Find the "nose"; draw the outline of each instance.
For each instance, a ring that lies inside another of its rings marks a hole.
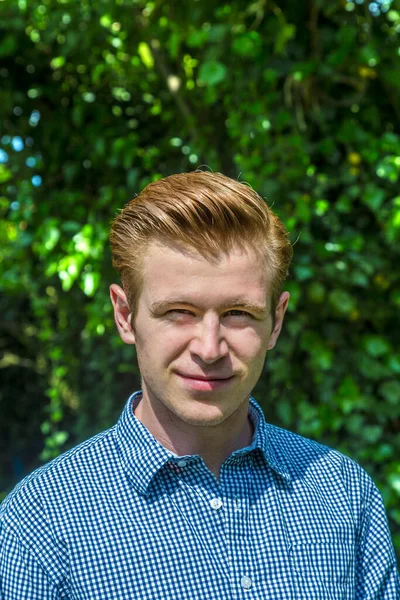
[[[228,344],[222,333],[218,315],[209,315],[210,319],[205,317],[198,325],[198,330],[189,347],[190,351],[198,356],[205,364],[212,364],[228,354]]]

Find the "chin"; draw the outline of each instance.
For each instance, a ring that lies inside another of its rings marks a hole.
[[[221,410],[221,407],[213,406],[203,404],[196,409],[185,411],[180,411],[175,413],[180,420],[191,426],[203,427],[208,426],[206,427],[218,426],[229,418],[232,413],[231,411],[227,412]]]

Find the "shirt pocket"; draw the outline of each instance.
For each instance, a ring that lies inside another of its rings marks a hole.
[[[301,578],[310,580],[323,581],[329,584],[345,584],[353,580],[355,559],[354,554],[354,546],[351,542],[337,541],[297,543],[291,546],[290,552],[293,568]]]

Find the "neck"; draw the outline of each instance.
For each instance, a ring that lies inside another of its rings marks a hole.
[[[237,411],[220,424],[208,426],[198,426],[187,423],[171,414],[162,403],[152,401],[144,396],[134,410],[135,415],[160,443],[166,448],[179,456],[192,455],[198,455],[202,457],[207,467],[218,479],[221,465],[231,453],[250,444],[253,436],[253,427],[248,416],[248,401],[244,402]]]

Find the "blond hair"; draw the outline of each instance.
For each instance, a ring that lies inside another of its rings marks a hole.
[[[195,250],[209,260],[217,259],[221,253],[227,253],[235,246],[244,250],[250,247],[263,256],[270,274],[271,311],[273,318],[281,289],[287,276],[293,253],[287,230],[281,221],[265,202],[250,186],[217,173],[194,171],[194,172],[171,175],[147,185],[141,193],[126,205],[112,223],[110,238],[113,265],[119,273],[131,312],[135,315],[142,285],[144,256],[150,243],[155,242],[178,245],[185,250]]]

